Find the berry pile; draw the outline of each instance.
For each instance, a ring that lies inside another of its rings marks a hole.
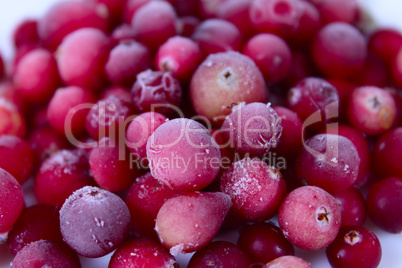
[[[368,216],[380,228],[391,233],[402,233],[402,104],[402,34],[394,29],[373,27],[356,0],[73,0],[55,3],[40,19],[23,21],[14,31],[15,56],[11,62],[0,61],[0,243],[5,243],[14,257],[11,267],[81,267],[80,260],[110,255],[109,267],[180,267],[176,256],[194,252],[186,267],[246,268],[251,267],[312,267],[309,263],[295,255],[295,248],[310,251],[324,250],[331,267],[378,267],[383,252],[377,236],[364,225]],[[37,205],[24,206],[24,192],[33,191]],[[237,243],[218,240],[235,229]]]

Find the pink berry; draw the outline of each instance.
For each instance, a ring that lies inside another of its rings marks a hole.
[[[90,169],[96,183],[103,189],[113,192],[123,191],[131,186],[139,172],[139,168],[132,162],[127,149],[124,144],[120,145],[114,142],[105,136],[99,142],[97,147],[92,149],[90,154],[89,161]]]
[[[15,255],[24,247],[32,242],[42,240],[50,240],[58,242],[62,242],[62,237],[60,232],[59,211],[54,206],[39,204],[27,208],[23,210],[18,220],[9,234],[7,242],[10,250],[13,255]]]
[[[359,8],[358,1],[354,0],[310,0],[318,9],[320,13],[322,19],[325,24],[333,22],[343,22],[347,23],[352,24],[356,23],[358,18]]]
[[[361,131],[369,135],[379,135],[385,132],[391,128],[395,122],[397,110],[395,102],[391,94],[388,92],[380,88],[371,86],[365,86],[354,89],[348,105],[347,110],[348,119],[352,126]]]
[[[220,228],[225,217],[231,206],[230,197],[224,193],[218,192],[214,193],[204,192],[193,192],[168,199],[163,205],[159,211],[156,220],[156,230],[163,245],[170,249],[170,253],[173,255],[180,253],[192,252],[200,249],[207,245],[215,236]]]
[[[354,267],[359,268],[377,268],[380,262],[382,253],[380,242],[375,234],[371,231],[363,227],[351,226],[341,228],[337,237],[329,246],[326,250],[326,254],[331,267],[338,268]]]
[[[132,230],[136,235],[149,237],[152,238],[157,238],[157,235],[154,229],[155,225],[155,222],[158,212],[166,200],[179,195],[179,192],[173,190],[153,177],[149,172],[144,175],[137,178],[135,182],[130,188],[125,199],[126,204],[130,212],[132,220],[131,222]]]
[[[311,50],[314,61],[321,72],[329,76],[338,77],[350,77],[356,74],[364,65],[367,54],[367,42],[363,35],[355,28],[349,24],[340,22],[335,22],[327,25],[320,30],[314,39]]]
[[[253,29],[250,20],[249,13],[249,9],[252,1],[246,0],[227,0],[218,6],[217,13],[217,17],[225,20],[230,22],[236,26],[245,37],[253,35]]]
[[[331,193],[345,190],[354,184],[357,178],[360,161],[359,155],[356,148],[352,142],[343,136],[328,134],[319,134],[312,137],[305,142],[303,147],[299,152],[295,164],[297,176],[300,181],[305,181],[307,184],[317,186]]]
[[[219,173],[221,157],[219,148],[209,132],[204,126],[194,120],[181,118],[168,121],[157,128],[149,138],[147,144],[147,158],[148,158],[152,175],[166,185],[175,190],[186,191],[191,191],[200,190],[204,188],[212,182]]]
[[[228,143],[238,154],[243,155],[247,154],[252,157],[262,157],[267,154],[271,147],[275,147],[280,138],[282,132],[281,119],[277,113],[267,104],[254,102],[246,105],[243,103],[235,107],[230,115],[228,115],[222,125],[221,130],[225,139]]]
[[[178,267],[178,264],[173,256],[169,252],[168,250],[159,243],[150,239],[146,238],[136,238],[128,241],[119,247],[112,256],[108,268],[120,268],[143,267],[157,267],[174,268]]]
[[[147,69],[151,66],[150,53],[149,49],[140,43],[132,40],[126,40],[121,42],[111,50],[108,61],[105,66],[105,71],[108,78],[111,83],[128,87],[131,87],[135,81],[135,77],[141,72]]]
[[[65,36],[78,29],[88,27],[99,29],[106,32],[108,25],[108,18],[109,16],[107,8],[103,5],[94,3],[89,1],[68,1],[54,4],[38,22],[38,32],[40,37],[43,42],[45,47],[53,51],[57,49],[58,46]]]
[[[200,19],[194,16],[182,16],[184,17],[180,17],[178,21],[178,33],[180,36],[187,37],[191,37],[196,29],[200,23]],[[179,0],[182,1],[187,1],[185,0]]]
[[[292,63],[292,57],[290,49],[284,40],[277,36],[272,34],[259,34],[252,37],[246,44],[243,50],[243,53],[253,59],[256,64],[259,68],[264,76],[266,83],[273,83],[277,82],[281,80],[287,76],[290,70]],[[269,47],[269,49],[265,48]]]
[[[29,179],[33,172],[35,157],[34,153],[29,144],[20,138],[16,136],[8,135],[0,135],[0,167],[8,172],[21,184],[22,184]]]
[[[167,72],[153,71],[149,69],[138,74],[137,79],[132,88],[132,102],[136,110],[141,112],[154,111],[164,114],[168,113],[180,103],[182,95],[182,90],[179,81],[171,75],[173,73]]]
[[[132,20],[133,17],[138,10],[139,9],[146,4],[151,1],[154,1],[152,0],[127,0],[126,3],[123,13],[123,18],[125,22],[125,23],[130,24]]]
[[[280,175],[279,171],[258,159],[251,159],[247,157],[239,161],[233,163],[230,168],[223,173],[220,180],[220,187],[221,191],[229,195],[233,204],[232,210],[241,217],[249,221],[258,221],[270,219],[275,215],[280,205],[286,194],[286,184]]]
[[[121,24],[114,29],[110,36],[111,40],[113,44],[117,44],[123,41],[127,41],[127,40],[131,41],[135,40],[135,33],[130,24]]]
[[[296,0],[256,0],[251,3],[249,12],[250,20],[255,30],[260,33],[270,33],[286,38],[297,32],[300,26],[300,22],[303,15],[303,2]]]
[[[13,35],[13,39],[15,47],[20,47],[27,44],[37,44],[39,40],[39,38],[37,28],[37,21],[33,19],[26,19],[17,26],[14,30]]]
[[[273,148],[273,151],[277,152],[281,155],[290,157],[294,157],[297,153],[298,149],[302,146],[303,128],[303,123],[296,113],[291,110],[284,107],[276,106],[278,107],[272,107],[281,119],[282,133],[276,148]]]
[[[336,89],[324,79],[312,77],[308,77],[298,82],[294,87],[289,90],[287,98],[289,108],[297,113],[301,120],[303,120],[305,127],[315,128],[322,127],[323,125],[339,115],[339,96]]]
[[[106,80],[104,69],[110,49],[110,40],[102,31],[92,28],[82,28],[71,33],[63,39],[63,41],[58,49],[57,58],[57,62],[62,80],[68,85],[80,86],[89,90],[98,90],[102,87]]]
[[[44,104],[48,102],[56,90],[61,84],[60,78],[56,61],[53,56],[49,51],[42,49],[35,49],[24,56],[20,61],[15,71],[14,78],[13,76],[14,83],[18,91],[28,102],[35,104]]]
[[[266,263],[282,256],[290,255],[294,255],[294,247],[286,239],[279,228],[270,222],[260,222],[252,225],[247,225],[240,231],[240,235],[237,243],[254,261],[259,262]]]
[[[384,87],[388,85],[389,77],[388,68],[385,62],[380,58],[373,53],[369,53],[366,60],[365,64],[353,80],[358,84],[363,85],[367,85],[380,87]]]
[[[87,185],[92,185],[93,181],[89,173],[89,166],[87,156],[82,151],[74,150],[76,151],[62,150],[53,154],[43,162],[35,178],[34,193],[39,203],[43,204],[47,204],[60,207],[69,196],[75,191]]]
[[[162,1],[149,1],[149,2],[140,7],[132,18],[131,24],[136,34],[136,39],[139,41],[145,43],[149,47],[154,50],[166,41],[171,37],[177,34],[176,24],[177,16],[173,7],[168,2]],[[152,21],[152,23],[148,22]]]
[[[337,236],[341,223],[341,213],[339,205],[334,197],[322,189],[314,186],[304,186],[294,190],[286,197],[281,206],[278,213],[278,220],[280,228],[287,239],[294,245],[305,250],[317,250],[328,246]]]
[[[16,222],[20,215],[23,209],[24,205],[24,198],[22,190],[20,185],[16,179],[12,175],[0,167],[0,183],[2,186],[0,189],[0,204],[2,217],[0,217],[0,241],[3,242],[7,239],[7,234],[12,228]]]
[[[373,52],[382,59],[388,63],[391,63],[402,47],[402,34],[398,30],[389,28],[378,28],[369,38],[369,42],[368,46],[369,50]]]
[[[371,219],[379,226],[385,230],[392,233],[401,233],[402,231],[402,178],[390,177],[389,178],[383,179],[375,183],[370,189],[367,200],[367,208]]]
[[[298,257],[292,256],[282,256],[267,263],[265,267],[267,268],[286,267],[309,268],[313,268],[312,267],[309,263]]]
[[[111,252],[119,246],[124,240],[128,234],[130,223],[130,215],[127,207],[121,198],[108,191],[95,187],[87,186],[76,191],[71,195],[67,199],[60,210],[60,228],[63,239],[72,249],[82,256],[94,258],[103,256]]]
[[[108,19],[109,23],[109,28],[111,28],[117,25],[121,22],[124,9],[125,8],[126,0],[89,0],[92,2],[98,4],[98,6],[102,6],[102,5],[107,8]]]
[[[199,14],[200,17],[205,20],[206,19],[217,17],[216,16],[220,6],[226,2],[228,1],[226,0],[203,0],[201,1],[197,1],[197,10]]]
[[[188,81],[200,63],[202,59],[202,53],[197,43],[188,38],[177,36],[170,38],[163,44],[159,47],[155,60],[155,64],[158,70],[166,72],[171,72],[174,77],[183,82]]]
[[[374,148],[373,153],[373,169],[375,173],[379,178],[394,177],[402,178],[402,167],[399,160],[402,155],[402,128],[398,127],[386,133],[379,138]]]
[[[251,263],[250,259],[247,254],[234,244],[224,241],[214,241],[209,244],[205,247],[199,250],[193,255],[188,264],[188,268],[198,268],[209,267],[232,268],[238,268],[249,267]]]
[[[99,100],[96,104],[92,106],[86,117],[86,128],[88,133],[93,140],[98,140],[104,137],[109,137],[116,141],[121,140],[126,130],[126,123],[128,122],[128,118],[133,114],[133,110],[130,104],[119,98],[114,95],[110,95],[104,99]]]
[[[15,268],[36,267],[63,267],[80,268],[81,266],[78,256],[67,246],[63,243],[46,240],[41,240],[30,243],[19,251],[15,257],[11,265]]]
[[[236,26],[229,22],[221,19],[208,19],[199,24],[192,36],[192,37],[199,45],[204,55],[207,56],[214,53],[230,51],[239,51],[241,47],[243,42],[241,33]]]
[[[236,52],[224,52],[210,55],[198,68],[192,78],[190,88],[190,96],[194,109],[199,115],[204,117],[211,123],[217,126],[221,125],[227,115],[231,113],[231,109],[233,105],[242,102],[250,103],[255,102],[266,102],[268,95],[263,76],[258,68],[252,60],[248,57]]]
[[[148,162],[146,152],[146,147],[148,139],[158,127],[167,121],[167,118],[163,115],[159,113],[155,112],[147,112],[139,115],[132,120],[129,125],[126,132],[126,138],[127,146],[131,153],[131,159],[136,160],[140,162],[140,164],[147,164]]]
[[[48,105],[47,112],[47,119],[52,128],[59,133],[68,137],[71,135],[79,135],[85,132],[85,125],[86,117],[92,104],[96,101],[96,97],[89,91],[77,86],[70,86],[63,88],[59,88],[53,96]]]
[[[359,191],[352,187],[351,187],[344,191],[334,193],[333,195],[337,200],[340,204],[341,208],[341,216],[342,220],[341,227],[348,226],[362,226],[366,219],[366,210],[365,201],[363,197]]]

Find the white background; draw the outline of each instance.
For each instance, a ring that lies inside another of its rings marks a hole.
[[[12,59],[13,50],[11,40],[12,31],[17,23],[26,18],[38,18],[43,14],[51,4],[60,0],[0,0],[0,53],[7,59]],[[380,25],[392,26],[402,30],[402,0],[361,0],[362,5],[366,6],[369,11]],[[385,268],[402,268],[402,234],[391,234],[381,230],[376,227],[368,220],[365,226],[375,232],[379,238],[382,245],[383,253],[382,259],[380,267]],[[317,253],[312,253],[299,250],[296,250],[296,255],[305,259],[311,263],[314,268],[323,268],[330,267],[325,257],[324,249]],[[108,259],[110,255],[102,258],[94,260],[81,258],[82,268],[106,268],[108,264]],[[0,245],[0,268],[9,267],[12,257],[4,245]],[[178,256],[182,267],[187,267],[184,263],[190,256]],[[230,234],[226,237],[230,242],[235,242],[237,238],[236,234]],[[25,189],[30,185],[24,185]]]

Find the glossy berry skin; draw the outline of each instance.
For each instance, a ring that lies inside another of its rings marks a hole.
[[[82,135],[85,131],[85,125],[86,117],[89,111],[89,106],[95,102],[96,98],[93,93],[83,88],[75,86],[68,86],[70,87],[59,88],[55,93],[49,102],[47,110],[47,119],[51,127],[60,134],[69,137],[72,135]]]
[[[175,259],[164,246],[157,242],[153,240],[146,238],[138,238],[128,241],[120,246],[115,252],[112,256],[108,268],[120,268],[143,267],[156,267],[175,268],[179,266]]]
[[[75,191],[66,201],[63,205],[60,211],[60,228],[63,239],[71,248],[79,254],[86,257],[101,257],[111,252],[118,247],[121,242],[123,242],[129,231],[130,221],[130,214],[128,209],[124,202],[117,195],[102,189],[95,187],[88,186]],[[81,211],[85,211],[85,213],[78,213]]]
[[[392,63],[395,57],[398,53],[402,46],[402,34],[398,30],[390,28],[378,28],[369,38],[369,42],[368,47],[370,51],[371,51],[388,63]]]
[[[89,90],[97,91],[103,86],[106,80],[104,69],[104,67],[107,61],[110,49],[110,39],[101,30],[92,28],[83,28],[73,32],[64,38],[63,41],[58,49],[57,59],[57,63],[61,77],[65,84],[77,86],[85,88]]]
[[[89,173],[89,166],[87,157],[83,151],[78,151],[62,150],[54,153],[42,163],[35,177],[34,193],[39,203],[43,204],[47,204],[60,207],[69,196],[76,190],[87,185],[92,185],[93,181]]]
[[[268,268],[284,267],[288,267],[307,268],[312,268],[312,267],[309,263],[302,259],[298,257],[294,256],[282,256],[267,263],[265,267]]]
[[[294,255],[294,248],[292,244],[288,241],[286,239],[279,228],[272,223],[268,222],[261,222],[251,225],[247,225],[240,231],[240,235],[237,242],[238,246],[246,252],[251,257],[253,261],[258,262],[266,263],[282,256],[290,255]]]
[[[234,244],[224,241],[214,241],[209,244],[205,247],[195,253],[190,260],[188,264],[188,268],[201,268],[210,266],[214,267],[229,268],[238,268],[247,267],[251,265],[251,261],[247,254]]]
[[[126,123],[129,117],[133,114],[133,110],[131,104],[126,102],[114,95],[110,95],[104,99],[99,100],[90,110],[87,115],[86,120],[86,129],[91,138],[98,140],[104,137],[109,137],[113,140],[123,140],[124,135],[126,130]]]
[[[225,52],[210,55],[200,64],[192,78],[190,86],[190,96],[195,112],[209,120],[213,125],[220,126],[227,115],[231,113],[230,107],[233,107],[233,103],[237,104],[241,102],[251,103],[254,102],[266,102],[268,97],[268,92],[265,86],[264,79],[260,71],[253,61],[248,57],[236,52]]]
[[[27,101],[34,104],[43,104],[47,103],[61,83],[56,61],[53,56],[49,51],[42,49],[35,49],[24,56],[18,64],[13,77],[14,83],[19,92],[23,97]],[[42,78],[46,77],[46,79]]]
[[[158,70],[166,72],[171,72],[173,76],[177,78],[180,82],[187,82],[194,72],[202,60],[203,58],[202,53],[198,44],[193,41],[192,39],[178,36],[169,38],[164,44],[162,44],[159,48],[155,58],[155,64]]]
[[[206,56],[215,53],[230,51],[239,51],[241,47],[243,42],[241,33],[236,26],[229,22],[224,20],[218,19],[208,19],[199,24],[191,38],[198,43],[205,57]]]
[[[89,164],[91,172],[96,183],[103,189],[113,192],[117,192],[122,191],[130,187],[139,173],[139,167],[132,163],[129,155],[127,149],[124,144],[118,144],[113,142],[110,138],[104,137],[99,142],[97,147],[92,149],[89,158]]]
[[[149,49],[141,43],[131,40],[126,40],[121,42],[111,50],[108,60],[105,66],[105,72],[110,82],[116,85],[123,85],[121,86],[131,87],[135,81],[135,77],[141,72],[151,67],[151,58]]]
[[[312,137],[305,142],[303,147],[299,152],[295,163],[296,173],[299,180],[304,181],[309,185],[315,185],[331,193],[345,190],[354,184],[357,178],[360,159],[356,148],[350,140],[342,136],[330,134],[319,134]]]
[[[52,51],[56,50],[58,46],[62,41],[65,36],[78,29],[88,27],[99,29],[102,31],[106,31],[108,27],[108,13],[106,7],[89,1],[70,1],[66,2],[62,2],[54,4],[38,22],[38,31],[40,38],[43,42],[44,46]]]
[[[125,199],[126,204],[131,214],[131,227],[134,234],[151,238],[157,238],[157,235],[154,229],[155,227],[155,222],[158,212],[166,200],[179,195],[181,193],[173,190],[153,177],[150,173],[146,173],[145,175],[138,177],[130,188]]]
[[[312,77],[308,77],[300,81],[289,90],[287,98],[288,107],[296,113],[304,123],[305,127],[316,128],[323,125],[339,115],[339,96],[336,89],[324,79]],[[314,116],[308,120],[307,120],[310,116]]]
[[[363,86],[355,89],[352,94],[347,109],[347,114],[350,124],[355,128],[369,135],[379,135],[384,133],[392,127],[396,120],[397,112],[396,104],[394,99],[390,93],[380,88],[371,86]]]
[[[54,206],[39,204],[24,209],[21,214],[18,220],[9,234],[7,243],[11,253],[15,255],[24,247],[30,243],[41,240],[49,240],[58,242],[62,242],[62,237],[60,232],[59,211]]]
[[[219,173],[221,157],[219,147],[207,129],[202,125],[194,120],[183,118],[178,118],[166,122],[157,128],[149,138],[147,144],[147,157],[149,161],[151,174],[156,178],[174,190],[185,191],[194,191],[203,189],[211,183]]]
[[[299,149],[302,145],[303,123],[299,117],[298,117],[297,113],[287,108],[279,106],[273,107],[273,108],[281,119],[282,133],[278,143],[276,147],[271,149],[281,155],[289,157],[295,157]]]
[[[149,69],[142,72],[137,75],[137,79],[132,88],[132,103],[136,111],[142,112],[155,111],[164,114],[171,112],[180,103],[182,95],[182,90],[179,81],[169,72],[153,71]]]
[[[359,10],[359,6],[357,0],[310,0],[317,8],[319,10],[323,23],[326,24],[334,22],[343,22],[348,23],[352,25],[357,22]]]
[[[21,184],[28,180],[32,174],[34,166],[35,158],[34,153],[29,144],[20,138],[16,136],[10,135],[2,135],[0,138],[0,167],[8,172]]]
[[[232,113],[227,116],[222,125],[221,130],[225,140],[229,142],[231,149],[234,149],[240,156],[247,154],[251,157],[262,157],[267,154],[272,147],[275,147],[280,138],[282,131],[281,120],[279,116],[269,104],[253,102],[255,103],[245,104],[243,103],[233,108]]]
[[[395,177],[402,178],[402,168],[399,161],[401,155],[402,139],[402,128],[398,127],[386,133],[380,137],[376,143],[373,153],[373,162],[375,174],[380,178]]]
[[[382,252],[380,242],[375,234],[365,227],[350,226],[341,228],[338,235],[334,241],[330,244],[326,250],[326,255],[332,267],[337,268],[349,267],[364,268],[373,268],[378,267],[381,259]]]
[[[29,44],[36,44],[39,40],[39,38],[37,28],[37,21],[33,19],[26,19],[17,26],[14,30],[13,35],[13,39],[14,45],[16,48]]]
[[[251,2],[247,0],[226,0],[218,7],[217,14],[217,18],[223,19],[232,23],[239,29],[243,36],[249,36],[253,34],[253,28],[252,28],[249,16],[249,10]]]
[[[341,224],[341,213],[339,205],[334,197],[319,187],[311,186],[302,186],[289,193],[283,202],[278,213],[278,219],[279,225],[285,237],[295,246],[301,249],[308,250],[317,250],[328,246],[336,237]]]
[[[350,77],[357,73],[364,65],[367,54],[367,43],[363,35],[355,28],[349,24],[340,22],[335,22],[327,25],[320,30],[314,40],[311,49],[312,56],[319,70],[326,75],[333,77]]]
[[[156,220],[156,230],[163,245],[170,249],[170,253],[174,255],[191,252],[201,249],[209,243],[217,233],[223,222],[223,221],[231,206],[230,197],[224,193],[218,192],[214,193],[206,192],[193,192],[171,198],[165,202],[159,211]]]
[[[342,220],[341,227],[350,226],[362,226],[366,219],[366,207],[364,198],[358,190],[352,187],[351,187],[344,191],[334,193],[333,195],[339,203],[341,207],[341,215]]]
[[[254,61],[261,71],[267,83],[273,83],[277,82],[281,80],[287,76],[290,70],[292,63],[292,56],[291,51],[289,47],[284,40],[277,36],[272,34],[259,34],[252,37],[245,45],[243,49],[243,53],[248,56]]]
[[[395,57],[391,67],[391,69],[393,81],[398,87],[402,87],[402,81],[401,77],[402,71],[402,53],[399,51]]]
[[[383,179],[375,183],[370,189],[367,199],[367,208],[371,219],[379,226],[385,230],[392,233],[402,233],[402,218],[401,214],[402,208],[402,178],[390,177],[389,178]]]
[[[81,266],[78,256],[67,246],[63,243],[59,242],[55,242],[47,240],[40,240],[35,242],[30,243],[17,253],[11,265],[16,268],[35,267],[63,267],[80,268]]]
[[[220,179],[220,187],[221,191],[229,195],[233,204],[232,210],[243,219],[250,221],[259,221],[269,219],[275,215],[280,205],[286,194],[286,184],[280,175],[279,171],[260,160],[256,159],[251,159],[247,157],[239,161],[233,163],[230,168],[223,173]]]
[[[158,46],[162,44],[171,37],[177,34],[176,24],[177,16],[173,7],[168,2],[162,1],[150,1],[139,8],[135,14],[132,18],[131,25],[136,35],[137,40],[144,43],[153,50],[156,50]],[[151,21],[154,23],[149,23]]]
[[[1,210],[0,212],[2,216],[0,219],[0,241],[4,241],[7,237],[7,233],[10,231],[20,215],[23,209],[24,203],[24,199],[22,190],[20,185],[16,179],[9,173],[3,169],[0,168],[0,182],[2,186],[0,189],[0,206]]]
[[[148,164],[146,152],[146,147],[148,139],[158,127],[164,123],[168,120],[165,116],[159,113],[155,112],[146,112],[137,116],[132,120],[128,126],[126,133],[126,144],[131,153],[130,159],[139,161],[140,165],[144,165]]]

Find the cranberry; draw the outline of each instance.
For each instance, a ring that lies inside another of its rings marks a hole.
[[[371,231],[363,227],[353,226],[341,228],[338,235],[334,241],[330,244],[326,250],[327,257],[332,267],[337,268],[345,267],[368,268],[373,268],[378,267],[381,259],[381,245],[376,235]]]
[[[371,86],[367,86],[361,87],[355,89],[352,94],[347,109],[348,119],[352,126],[361,131],[369,135],[379,135],[392,128],[393,124],[395,123],[397,110],[394,99],[390,93],[380,88]]]
[[[17,48],[27,44],[37,44],[39,40],[39,38],[37,28],[37,21],[33,19],[27,19],[22,22],[14,29],[13,38],[14,44]]]
[[[402,201],[402,178],[388,177],[390,178],[383,179],[374,184],[370,189],[367,200],[367,208],[371,219],[378,225],[385,230],[394,233],[398,233],[402,232]]]
[[[322,189],[314,186],[304,186],[294,190],[286,197],[281,206],[278,213],[278,220],[280,228],[287,239],[294,245],[305,250],[317,250],[328,246],[337,236],[341,223],[341,213],[339,205],[334,197]]]
[[[217,18],[223,19],[232,23],[239,29],[243,36],[247,37],[253,35],[253,29],[250,20],[249,13],[249,9],[252,1],[246,0],[227,0],[220,4],[217,10]]]
[[[239,238],[237,243],[243,250],[249,254],[249,255],[254,261],[259,262],[266,263],[282,256],[290,255],[294,255],[294,248],[290,242],[285,238],[280,229],[273,224],[269,222],[262,222],[251,225],[247,225],[241,230]]]
[[[342,220],[341,227],[348,226],[362,226],[366,219],[366,210],[365,201],[363,197],[359,191],[352,187],[351,187],[344,191],[334,193],[333,195],[337,200],[340,204],[341,208],[341,216]]]
[[[286,267],[309,268],[313,268],[312,267],[309,263],[298,257],[292,256],[283,256],[278,258],[277,258],[266,264],[266,268]]]
[[[379,28],[370,35],[369,41],[368,48],[382,59],[388,63],[392,62],[399,51],[402,47],[402,34],[398,30],[389,28]]]
[[[316,36],[313,42],[311,51],[314,61],[321,72],[327,75],[335,77],[350,77],[356,74],[364,65],[367,54],[367,42],[363,35],[355,28],[349,24],[340,22],[335,22],[327,25],[320,30]]]
[[[355,0],[308,0],[311,2],[317,7],[320,13],[322,19],[324,23],[339,22],[343,22],[353,24],[357,22],[359,9],[358,2]]]
[[[194,109],[199,115],[204,117],[211,123],[217,126],[221,125],[226,115],[230,114],[234,105],[243,102],[249,103],[254,102],[266,102],[268,95],[263,76],[258,68],[252,60],[248,57],[236,52],[224,52],[210,55],[203,63],[201,63],[191,79],[190,90],[190,96]]]

